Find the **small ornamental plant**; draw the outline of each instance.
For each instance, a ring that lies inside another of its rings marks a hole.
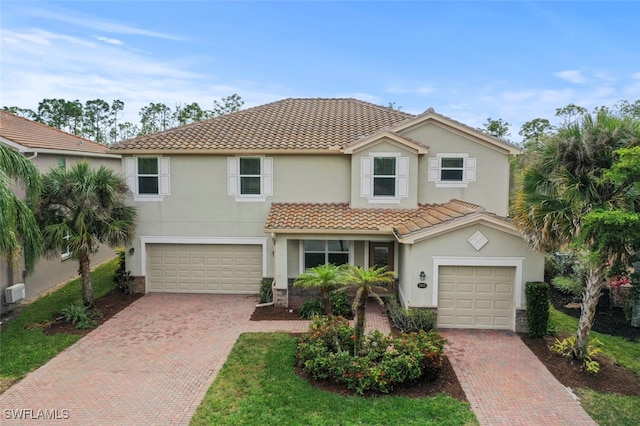
[[[303,335],[298,344],[296,356],[298,366],[315,380],[330,380],[344,384],[346,388],[354,391],[361,396],[367,393],[390,393],[398,384],[422,378],[435,381],[443,361],[445,340],[437,331],[406,333],[397,338],[384,334],[377,330],[369,333],[365,336],[359,349],[355,345],[355,331],[343,317],[314,317],[308,332]]]

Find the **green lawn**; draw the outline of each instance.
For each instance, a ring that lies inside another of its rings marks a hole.
[[[613,426],[638,425],[638,413],[640,413],[640,396],[620,396],[609,394],[601,394],[586,388],[577,390],[583,407],[592,418],[601,426]],[[602,348],[604,354],[620,364],[640,375],[640,343],[630,341],[620,337],[605,335],[593,331],[590,336],[599,338],[604,344]],[[577,331],[578,320],[551,308],[551,318],[558,326],[560,331],[573,334]]]
[[[51,336],[45,335],[42,329],[26,329],[25,326],[50,320],[59,312],[61,308],[71,303],[82,303],[80,278],[78,278],[61,288],[43,297],[24,307],[20,313],[0,333],[0,379],[5,382],[10,382],[23,377],[29,372],[44,364],[66,348],[78,340],[81,336],[58,334]],[[107,293],[115,287],[113,280],[115,272],[118,266],[118,259],[115,258],[95,268],[92,274],[94,297],[97,298]]]
[[[387,425],[392,424],[415,425],[461,425],[478,424],[469,405],[444,395],[431,398],[417,399],[387,396],[371,398],[339,395],[314,388],[293,372],[296,339],[285,333],[252,333],[241,335],[225,364],[192,419],[193,425],[253,425],[266,424],[289,425]]]

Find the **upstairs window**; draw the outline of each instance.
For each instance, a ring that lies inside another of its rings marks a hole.
[[[228,159],[228,193],[236,198],[236,201],[265,201],[266,197],[273,195],[273,159],[266,157],[232,157]]]
[[[363,157],[361,161],[361,196],[368,198],[370,203],[399,203],[401,198],[408,196],[408,173],[409,157],[401,157],[399,153],[370,153],[368,157]]]
[[[466,154],[454,153],[456,154],[439,154],[435,157],[429,158],[428,180],[436,183],[436,187],[440,188],[455,187],[461,187],[466,188],[469,182],[474,182],[476,179],[476,158],[471,158]]]
[[[128,188],[133,192],[135,201],[161,201],[165,195],[170,195],[170,161],[168,157],[129,157],[125,159],[125,164]]]

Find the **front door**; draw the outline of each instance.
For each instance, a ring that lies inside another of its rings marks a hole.
[[[383,267],[386,266],[390,270],[394,270],[394,242],[370,242],[369,245],[370,250],[369,257],[369,266]]]
[[[369,242],[369,266],[383,267],[385,266],[390,270],[394,270],[394,242]],[[387,289],[383,291],[377,289],[376,292],[379,295],[393,294],[395,285],[383,285],[379,286]]]

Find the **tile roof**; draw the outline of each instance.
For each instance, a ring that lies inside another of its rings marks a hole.
[[[352,208],[346,203],[325,204],[315,203],[276,203],[272,204],[265,226],[265,232],[286,231],[292,232],[303,231],[348,231],[355,232],[359,231],[382,232],[391,234],[392,230],[401,237],[475,213],[483,213],[484,209],[477,205],[457,200],[452,200],[443,204],[422,204],[415,209]]]
[[[323,150],[344,146],[361,138],[375,133],[384,128],[396,125],[415,116],[411,114],[351,98],[337,99],[299,99],[289,98],[282,100],[157,133],[146,135],[120,142],[111,146],[112,150],[204,150],[208,149],[227,150],[280,150]]]
[[[98,153],[102,154],[109,153],[108,147],[87,139],[67,133],[43,124],[0,110],[0,137],[31,150],[46,149],[73,151],[88,153]]]

